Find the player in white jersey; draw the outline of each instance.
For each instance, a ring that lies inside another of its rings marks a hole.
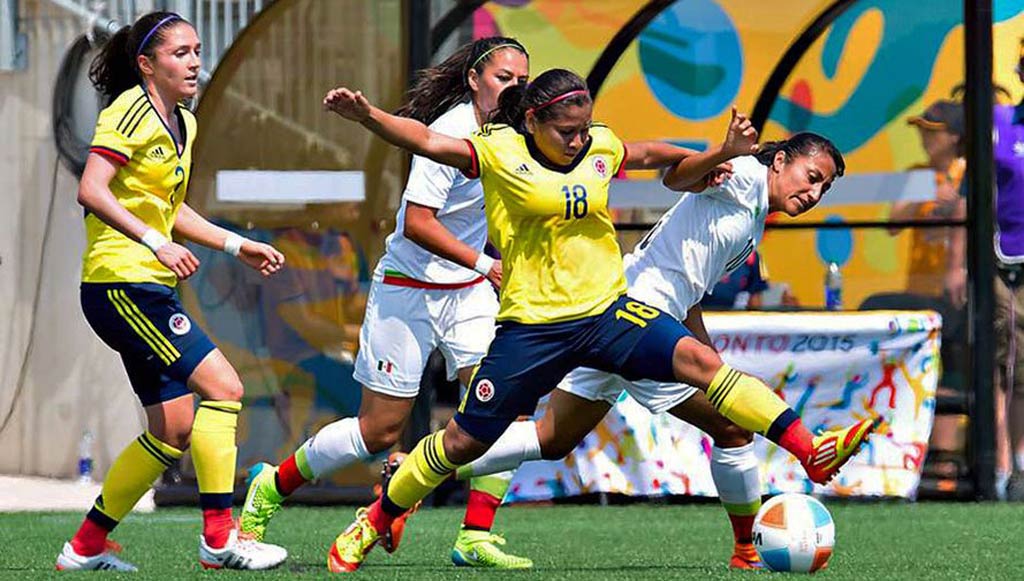
[[[813,208],[835,179],[843,175],[846,162],[828,139],[812,133],[800,133],[784,141],[758,145],[748,119],[734,112],[725,144],[685,160],[664,177],[664,184],[674,190],[692,189],[695,180],[731,158],[731,175],[715,174],[704,192],[685,194],[624,259],[629,296],[676,316],[705,344],[712,345],[703,323],[700,300],[728,272],[741,265],[762,238],[767,213],[779,211],[795,217]],[[667,412],[698,427],[713,438],[711,470],[719,495],[732,524],[736,544],[729,566],[744,569],[761,567],[751,542],[751,525],[760,505],[761,488],[751,432],[741,429],[716,411],[702,391],[688,385],[645,380],[627,381],[618,375],[581,367],[570,373],[552,394],[543,417],[536,422],[521,422],[511,426],[485,455],[459,471],[460,479],[514,467],[525,460],[564,458],[600,421],[624,390],[653,413]],[[754,154],[732,157],[744,151]]]
[[[387,239],[385,253],[374,271],[353,376],[363,387],[359,417],[345,418],[324,427],[277,467],[262,463],[254,467],[241,521],[241,530],[262,539],[269,521],[286,497],[307,482],[394,447],[411,413],[428,357],[436,347],[445,357],[449,377],[468,385],[473,368],[481,361],[493,337],[498,304],[494,287],[501,287],[501,263],[483,253],[487,237],[483,191],[479,179],[469,179],[456,169],[415,155],[397,218],[396,229]],[[487,120],[505,87],[528,81],[528,53],[516,39],[493,36],[465,45],[438,66],[422,71],[398,114],[422,121],[441,134],[467,138]],[[451,555],[457,565],[499,568],[530,568],[533,561],[501,551],[504,539],[490,532],[494,515],[511,480],[512,472],[473,478],[464,524]],[[395,522],[385,539],[386,550],[396,549],[406,522],[403,517]],[[394,467],[390,461],[384,465],[386,471]]]

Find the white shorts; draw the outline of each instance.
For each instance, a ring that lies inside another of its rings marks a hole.
[[[445,358],[449,380],[454,379],[460,369],[478,364],[484,356],[495,333],[494,322],[499,306],[496,294],[488,283],[483,282],[458,290],[434,290],[391,285],[375,280],[370,287],[353,377],[359,383],[372,391],[392,396],[412,398],[418,394],[420,381],[430,353],[438,347]]]
[[[618,375],[590,368],[581,367],[573,370],[559,383],[556,388],[590,401],[604,401],[613,406],[624,390],[635,400],[654,414],[666,411],[685,401],[697,392],[697,388],[681,383],[663,383],[646,379],[631,381],[625,379]]]

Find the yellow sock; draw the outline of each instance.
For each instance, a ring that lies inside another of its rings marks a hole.
[[[386,505],[390,504],[402,509],[409,509],[444,481],[457,467],[446,458],[443,446],[443,429],[422,439],[401,465],[391,480],[382,501]],[[385,511],[393,507],[386,506]]]
[[[724,363],[713,379],[707,391],[707,398],[717,410],[740,427],[766,436],[774,422],[791,408],[760,380],[731,368]]]
[[[236,441],[236,431],[238,415],[242,406],[240,402],[224,401],[202,401],[196,413],[191,436],[191,453],[199,486],[201,507],[205,509],[230,508],[233,495],[237,454]]]
[[[160,441],[147,431],[142,434],[122,451],[108,471],[100,494],[96,500],[91,514],[99,513],[117,523],[121,521],[132,509],[144,493],[151,488],[155,480],[176,460],[182,458],[182,451]]]

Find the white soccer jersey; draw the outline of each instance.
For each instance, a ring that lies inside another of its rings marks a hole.
[[[482,251],[487,240],[487,228],[482,187],[478,179],[468,179],[459,170],[419,156],[414,156],[407,184],[397,216],[395,231],[387,238],[385,252],[377,267],[375,278],[380,281],[386,271],[394,271],[410,278],[429,283],[446,284],[467,282],[479,277],[478,273],[431,253],[404,236],[406,205],[408,201],[436,209],[439,222],[457,238],[471,247]],[[456,138],[468,138],[478,127],[472,103],[466,102],[455,106],[430,125],[431,130]]]
[[[685,319],[688,310],[702,299],[726,273],[741,265],[762,239],[768,209],[767,168],[751,155],[732,159],[733,174],[723,185],[697,193],[684,194],[625,258],[625,271],[629,286],[628,295],[662,309],[681,320]]]

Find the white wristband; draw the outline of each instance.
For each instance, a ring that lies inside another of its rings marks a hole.
[[[241,247],[247,239],[235,233],[229,233],[225,241],[223,251],[231,255],[236,257],[240,254]]]
[[[152,251],[155,253],[168,242],[167,238],[159,232],[152,228],[149,228],[143,235],[140,241]]]
[[[494,259],[482,252],[481,252],[478,257],[474,266],[474,270],[484,276],[487,276],[496,260]]]

